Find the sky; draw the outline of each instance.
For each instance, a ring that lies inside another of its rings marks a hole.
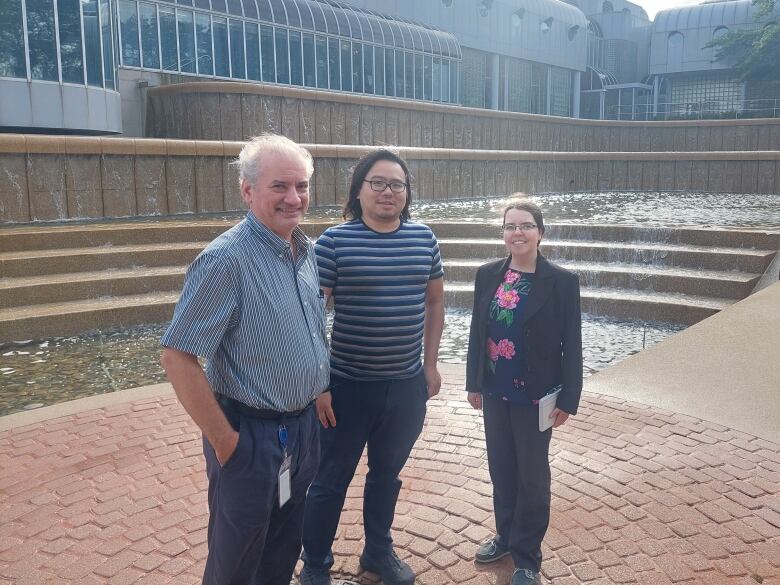
[[[685,6],[693,4],[697,4],[701,2],[701,0],[631,0],[636,4],[642,6],[647,12],[650,19],[654,19],[656,13],[661,10],[681,6]]]

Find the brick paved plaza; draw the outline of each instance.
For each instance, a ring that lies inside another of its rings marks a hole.
[[[581,413],[554,436],[552,449],[553,481],[553,516],[545,544],[543,572],[553,585],[632,583],[662,585],[672,583],[780,585],[780,457],[778,445],[719,425],[585,392]],[[158,396],[121,402],[0,432],[0,584],[29,585],[40,583],[113,584],[199,583],[206,555],[206,484],[199,432],[169,391]],[[445,383],[442,395],[430,402],[426,426],[406,469],[395,525],[395,539],[401,554],[417,570],[420,585],[455,583],[506,584],[512,568],[507,564],[480,570],[472,561],[476,544],[492,533],[491,495],[480,416],[462,399],[463,367],[444,365]],[[361,469],[350,490],[335,549],[337,571],[358,581],[372,582],[372,576],[358,574],[357,556],[361,549],[361,497],[365,468]]]

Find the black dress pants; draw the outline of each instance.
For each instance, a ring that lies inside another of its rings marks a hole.
[[[498,542],[509,549],[517,568],[540,571],[542,559],[541,544],[548,527],[550,512],[550,484],[549,447],[552,429],[542,432],[538,431],[538,406],[520,406],[489,396],[484,396],[483,408],[489,469],[494,491],[494,509],[497,531]]]

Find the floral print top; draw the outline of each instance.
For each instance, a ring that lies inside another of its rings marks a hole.
[[[521,405],[530,405],[534,403],[525,393],[525,381],[523,377],[525,366],[524,338],[522,328],[523,314],[532,285],[534,274],[521,272],[508,268],[503,281],[498,287],[490,304],[487,345],[486,349],[488,356],[488,375],[485,393]]]

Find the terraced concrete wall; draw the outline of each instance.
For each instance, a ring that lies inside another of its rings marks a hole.
[[[0,135],[0,223],[119,217],[229,211],[242,209],[236,170],[230,164],[243,144],[236,142],[21,135]],[[410,164],[416,197],[424,199],[449,199],[503,195],[519,190],[533,193],[554,191],[633,190],[661,191],[676,190],[739,193],[780,193],[780,151],[736,152],[622,153],[543,152],[400,148],[400,153]],[[312,189],[314,205],[332,205],[344,202],[351,168],[368,147],[354,146],[308,145],[316,161]]]
[[[362,145],[392,144],[421,147],[503,150],[543,150],[593,152],[729,151],[734,150],[780,150],[780,119],[667,121],[658,122],[597,121],[523,114],[423,103],[414,101],[244,83],[196,82],[148,89],[146,136],[158,138],[241,141],[265,131],[282,133],[297,141],[313,144]]]

